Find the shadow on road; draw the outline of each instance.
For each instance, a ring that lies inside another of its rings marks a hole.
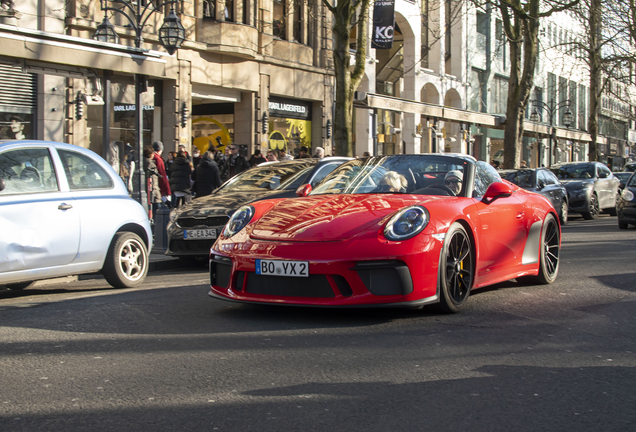
[[[44,430],[61,427],[66,431],[85,431],[88,426],[94,431],[130,430],[134,428],[135,432],[200,430],[241,431],[452,431],[468,430],[473,432],[512,431],[629,431],[636,423],[635,399],[630,387],[636,380],[636,368],[594,366],[571,368],[495,365],[486,365],[473,370],[449,371],[446,379],[433,379],[428,370],[414,370],[410,382],[341,380],[327,373],[323,382],[309,382],[299,385],[258,388],[242,392],[238,398],[219,390],[212,383],[200,384],[197,395],[179,404],[173,394],[159,395],[146,407],[131,409],[114,403],[102,410],[85,408],[67,409],[58,413],[37,414],[25,413],[18,416],[0,417],[0,429],[14,432]],[[281,365],[281,379],[285,366]]]

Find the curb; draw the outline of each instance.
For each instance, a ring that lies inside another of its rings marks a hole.
[[[148,271],[150,272],[176,269],[185,267],[183,263],[176,258],[164,258],[153,261],[150,261]]]

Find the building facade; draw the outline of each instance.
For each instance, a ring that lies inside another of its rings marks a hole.
[[[257,149],[284,148],[291,154],[297,153],[300,146],[331,148],[324,131],[333,107],[333,81],[330,21],[320,1],[195,0],[178,2],[176,11],[186,31],[186,39],[174,55],[168,55],[159,42],[158,31],[164,20],[164,10],[151,13],[142,35],[141,49],[135,49],[135,34],[123,14],[106,12],[120,37],[119,44],[99,43],[91,38],[105,15],[98,2],[87,0],[32,0],[17,3],[11,11],[0,15],[0,110],[0,126],[7,131],[13,118],[19,119],[26,137],[68,142],[88,148],[107,157],[109,152],[125,153],[126,145],[135,146],[135,76],[143,75],[145,87],[142,94],[143,144],[162,140],[167,151],[175,150],[179,144],[198,147],[204,152],[219,137],[223,147],[231,142],[239,144],[246,155]]]
[[[91,38],[106,15],[94,0],[25,0],[0,13],[0,136],[12,137],[12,123],[25,137],[63,141],[86,147],[107,157],[126,154],[127,145],[135,146],[135,76],[144,76],[142,103],[144,144],[163,140],[167,151],[175,150],[179,144],[206,150],[210,143],[239,143],[244,154],[282,148],[295,155],[301,146],[325,148],[327,155],[332,153],[331,141],[327,136],[327,124],[332,121],[334,94],[331,17],[321,0],[179,0],[176,11],[186,31],[186,40],[175,54],[167,55],[156,35],[164,19],[164,10],[153,13],[144,28],[141,49],[135,49],[135,34],[123,14],[106,13],[120,37],[119,44],[99,43]],[[482,160],[502,160],[510,62],[507,41],[496,8],[477,9],[465,0],[395,0],[394,42],[391,49],[371,49],[373,26],[370,24],[365,77],[356,95],[354,114],[355,155],[438,152],[468,153]],[[527,109],[522,157],[530,167],[571,160],[588,159],[589,78],[584,64],[568,43],[580,36],[580,30],[565,12],[541,21],[539,56],[531,101]],[[618,168],[633,156],[636,140],[631,104],[609,94],[603,100],[600,115],[599,159]],[[566,124],[566,106],[574,120]],[[351,41],[352,59],[356,49],[354,37]]]

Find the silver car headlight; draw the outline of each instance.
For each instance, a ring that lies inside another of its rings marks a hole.
[[[384,231],[384,235],[388,240],[399,241],[408,239],[420,233],[427,225],[429,221],[429,213],[425,208],[418,205],[414,205],[403,209],[397,212],[389,221],[386,225]]]
[[[243,229],[251,220],[255,213],[254,207],[250,206],[243,206],[236,211],[232,216],[224,228],[223,235],[228,238],[231,237]]]
[[[630,201],[634,200],[634,194],[631,190],[627,189],[624,189],[621,194],[622,198],[626,201]]]

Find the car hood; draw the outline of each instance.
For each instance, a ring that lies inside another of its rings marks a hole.
[[[235,192],[217,195],[214,194],[192,200],[190,204],[179,212],[177,216],[188,216],[197,217],[217,215],[231,215],[241,206],[254,201],[272,198],[282,198],[295,196],[294,191],[278,190],[273,191],[255,192]]]
[[[415,195],[367,194],[359,195],[321,195],[289,200],[282,200],[269,209],[252,228],[251,237],[264,240],[313,242],[346,240],[368,230],[377,231],[395,211],[410,205],[421,204],[434,200],[439,200],[440,197],[424,197]]]
[[[563,185],[569,190],[579,189],[593,186],[595,182],[595,180],[591,179],[580,180],[576,179],[571,179],[569,180],[560,180]]]

